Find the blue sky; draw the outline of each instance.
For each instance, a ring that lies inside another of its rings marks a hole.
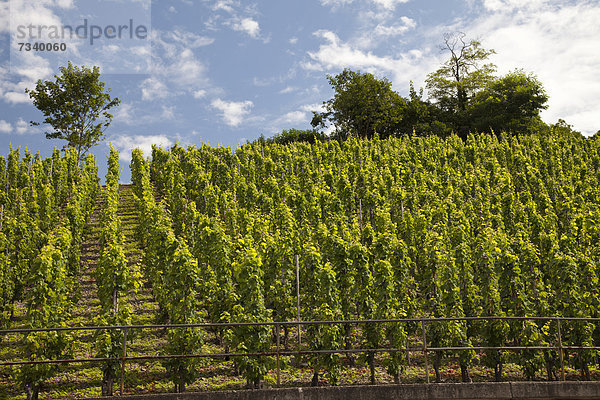
[[[61,147],[63,143],[45,139],[43,127],[30,127],[28,121],[43,119],[24,93],[24,88],[33,86],[37,79],[50,79],[67,60],[85,60],[87,66],[100,65],[106,85],[122,101],[106,134],[107,140],[121,150],[124,181],[128,180],[127,165],[132,147],[141,147],[147,153],[153,143],[167,146],[177,142],[183,145],[207,143],[234,147],[262,134],[269,136],[288,128],[310,128],[311,113],[333,94],[325,76],[338,73],[345,68],[371,72],[392,81],[394,89],[406,96],[411,79],[417,88],[423,86],[426,75],[436,69],[447,56],[438,49],[445,33],[460,30],[498,53],[492,57],[500,75],[519,67],[538,76],[550,96],[549,107],[541,117],[551,124],[562,118],[586,135],[600,130],[600,7],[599,1],[517,0],[271,0],[247,1],[225,0],[105,0],[101,1],[55,0],[1,0],[0,5],[0,144],[5,154],[10,144],[47,154],[53,146]],[[90,46],[75,44],[62,54],[43,53],[17,54],[11,37],[16,21],[32,21],[38,24],[65,24],[86,18],[104,26],[131,18],[149,25],[149,35],[143,43],[110,42]],[[106,143],[93,148],[103,173],[108,148]]]

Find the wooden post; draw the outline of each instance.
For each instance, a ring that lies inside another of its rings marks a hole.
[[[426,336],[426,332],[423,320],[421,320],[422,334],[423,346],[423,350],[425,363],[426,383],[430,383],[429,375],[428,356],[427,345]]]
[[[299,257],[300,256],[296,255],[296,284],[297,306],[297,311],[298,333],[298,351],[300,351],[301,343],[301,335],[300,312],[300,302],[299,273]],[[300,359],[300,355],[298,352],[298,363],[300,362],[299,357]]]
[[[277,363],[277,385],[279,386],[281,385],[280,376],[280,328],[279,324],[275,324],[276,333],[276,337]]]
[[[561,328],[560,319],[556,318],[557,327],[558,343],[559,349],[559,353],[561,368],[561,381],[565,381],[564,357],[562,345]]]
[[[123,396],[124,390],[124,382],[125,366],[126,348],[127,328],[123,328],[123,336],[122,353],[121,374],[120,391],[120,395]]]

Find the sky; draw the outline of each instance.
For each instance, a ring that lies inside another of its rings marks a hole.
[[[497,51],[489,60],[497,65],[498,76],[519,68],[538,77],[549,95],[548,109],[542,112],[542,120],[550,124],[562,119],[587,136],[600,130],[600,0],[253,0],[0,0],[0,154],[7,154],[10,145],[48,156],[53,147],[62,147],[65,141],[45,139],[49,126],[30,126],[30,121],[42,122],[43,114],[34,107],[24,88],[33,88],[37,79],[50,80],[68,60],[77,65],[100,66],[101,79],[121,103],[105,133],[106,140],[92,149],[103,175],[110,143],[120,151],[122,180],[129,181],[128,165],[133,147],[139,147],[149,156],[152,143],[165,147],[177,143],[183,146],[205,143],[235,147],[263,135],[268,137],[289,128],[309,129],[312,113],[334,94],[326,78],[348,68],[388,78],[400,95],[407,96],[411,80],[417,89],[424,86],[427,74],[435,71],[448,56],[440,48],[445,33],[460,31],[481,42],[482,47]],[[18,42],[34,42],[50,37],[50,27],[79,26],[86,22],[87,36],[54,38],[54,42],[65,43],[66,51],[20,51]],[[105,34],[90,43],[93,24]],[[119,38],[111,29],[127,25]]]

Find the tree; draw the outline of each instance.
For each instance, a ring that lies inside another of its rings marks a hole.
[[[475,95],[473,103],[468,112],[472,126],[477,131],[487,131],[492,130],[496,132],[504,131],[518,133],[531,132],[543,124],[539,115],[541,110],[547,108],[548,97],[539,80],[533,75],[527,74],[521,70],[516,70],[506,75],[495,79],[484,89]]]
[[[414,133],[417,135],[426,135],[431,134],[443,137],[451,135],[451,128],[445,123],[441,121],[444,113],[434,104],[427,100],[423,100],[423,91],[422,87],[417,93],[411,80],[409,90],[409,95],[402,113],[402,118],[400,122],[397,126],[397,132],[404,134]]]
[[[340,74],[328,77],[329,82],[335,92],[334,97],[324,103],[325,111],[321,113],[315,112],[311,123],[312,127],[324,126],[329,119],[335,124],[337,133],[340,138],[346,138],[350,132],[362,137],[372,138],[376,132],[382,137],[386,137],[392,135],[396,129],[396,125],[401,119],[401,112],[405,105],[405,100],[391,88],[391,82],[386,78],[378,79],[372,74],[352,71],[345,68]]]
[[[104,88],[104,83],[99,80],[100,72],[98,67],[89,68],[74,66],[69,62],[67,67],[60,67],[61,75],[55,75],[55,81],[37,81],[35,89],[26,89],[35,106],[43,113],[45,117],[43,122],[52,126],[54,131],[45,133],[48,139],[61,139],[68,141],[67,147],[77,149],[77,161],[79,162],[87,151],[102,139],[104,130],[108,127],[113,117],[109,112],[111,108],[117,106],[121,101],[117,98],[112,99]],[[31,120],[31,125],[36,126],[41,124]]]
[[[466,41],[464,33],[459,32],[452,34],[445,34],[441,50],[450,53],[450,58],[437,70],[427,75],[426,84],[430,97],[436,100],[440,108],[450,114],[455,120],[459,131],[465,130],[461,123],[463,114],[474,95],[488,84],[493,78],[493,73],[496,68],[494,64],[488,63],[483,64],[491,54],[495,54],[495,50],[488,50],[481,48],[481,42],[474,40]]]

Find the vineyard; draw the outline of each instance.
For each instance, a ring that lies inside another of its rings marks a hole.
[[[87,365],[24,364],[0,366],[0,396],[32,399],[61,382],[81,382],[64,392],[54,389],[55,398],[76,393],[110,396],[123,374],[120,358],[127,343],[129,353],[171,356],[216,352],[236,354],[229,357],[167,357],[135,363],[126,377],[127,393],[254,387],[275,383],[274,370],[283,370],[284,386],[423,381],[423,368],[431,368],[435,381],[560,379],[565,367],[570,379],[597,380],[600,363],[600,321],[581,319],[484,319],[460,317],[600,317],[600,295],[597,269],[600,262],[600,141],[573,134],[521,136],[415,137],[280,144],[254,142],[235,149],[211,146],[154,148],[150,158],[134,149],[131,164],[132,186],[119,185],[119,154],[111,148],[105,186],[101,186],[95,159],[91,156],[78,166],[76,152],[55,153],[47,159],[14,150],[0,160],[0,328],[0,362],[55,360],[87,357],[103,360]],[[124,329],[101,329],[82,333],[66,330],[26,331],[18,335],[6,329],[181,324],[187,327],[153,328],[124,337]],[[403,320],[399,322],[304,324],[301,329],[289,322],[311,321]],[[397,350],[420,346],[468,350],[431,350],[424,356]],[[307,353],[274,357],[273,348],[303,348]],[[424,327],[418,318],[439,318]],[[552,349],[558,338],[568,351]],[[519,351],[481,349],[516,346]],[[355,354],[351,349],[375,349]]]

